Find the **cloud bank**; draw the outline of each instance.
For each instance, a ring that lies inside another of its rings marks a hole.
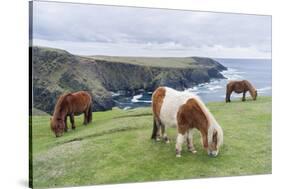
[[[267,16],[203,12],[139,8],[95,5],[73,4],[46,2],[34,2],[33,13],[33,31],[34,45],[47,46],[65,49],[75,54],[88,55],[142,56],[204,56],[220,58],[271,58],[271,17]]]

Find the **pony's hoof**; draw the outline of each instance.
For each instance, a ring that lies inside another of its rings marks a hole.
[[[196,154],[198,152],[195,150],[191,150],[192,155],[193,154]]]
[[[170,143],[170,140],[166,140],[165,143],[168,144]]]
[[[156,141],[160,141],[160,138],[156,138]]]
[[[176,154],[177,159],[178,158],[182,156],[180,154]]]

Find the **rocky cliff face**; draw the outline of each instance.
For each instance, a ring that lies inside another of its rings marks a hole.
[[[211,78],[223,78],[219,71],[227,69],[217,62],[209,58],[191,57],[194,61],[193,66],[179,67],[168,67],[140,65],[126,62],[119,62],[95,59],[95,58],[75,56],[65,51],[56,49],[37,47],[32,47],[32,65],[33,73],[32,77],[33,85],[33,103],[34,107],[49,113],[52,113],[54,106],[59,95],[66,92],[71,92],[81,90],[89,91],[93,97],[93,111],[99,111],[108,110],[115,106],[111,96],[111,92],[123,91],[124,94],[131,95],[135,94],[137,91],[142,90],[152,91],[159,86],[168,86],[180,90],[191,87],[197,84],[210,81]]]

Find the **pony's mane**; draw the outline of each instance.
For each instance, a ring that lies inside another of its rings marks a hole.
[[[202,101],[197,95],[192,95],[192,97],[198,104],[205,115],[207,119],[209,124],[208,131],[208,144],[212,143],[213,136],[214,132],[212,131],[216,130],[218,135],[217,140],[217,146],[219,146],[223,144],[223,132],[221,127],[216,120],[212,114]]]
[[[246,80],[244,80],[245,83],[249,89],[251,96],[254,97],[254,93],[256,90],[250,82]]]
[[[61,109],[64,102],[66,98],[66,97],[71,95],[71,93],[67,93],[62,95],[61,95],[58,100],[55,106],[55,108],[54,115],[58,114],[63,110]]]

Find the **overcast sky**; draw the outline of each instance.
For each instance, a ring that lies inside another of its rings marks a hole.
[[[200,56],[218,58],[271,58],[271,17],[267,16],[202,12],[156,9],[124,7],[93,5],[73,4],[49,2],[36,2],[35,0],[33,10],[33,44],[36,45],[61,48],[75,54],[86,55],[105,55],[128,56],[166,56],[175,57]]]

